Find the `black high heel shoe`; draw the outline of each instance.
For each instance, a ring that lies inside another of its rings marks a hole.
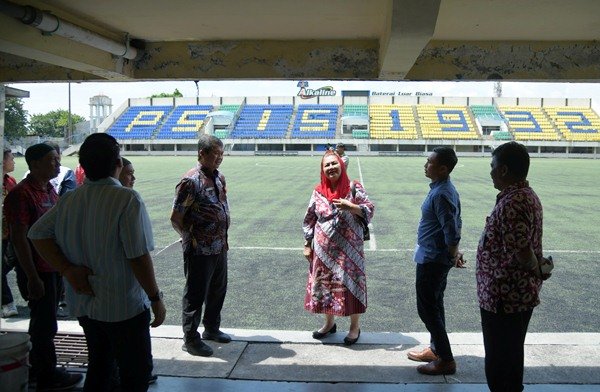
[[[359,328],[358,335],[356,338],[349,338],[347,335],[344,339],[344,343],[346,346],[350,346],[356,343],[360,337],[361,331]]]
[[[335,323],[327,332],[319,332],[318,330],[313,332],[312,337],[315,339],[321,339],[325,337],[329,334],[331,334],[336,333],[337,329],[337,327]]]

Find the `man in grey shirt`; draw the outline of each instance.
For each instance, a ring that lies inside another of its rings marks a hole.
[[[80,162],[88,177],[82,186],[64,195],[53,209],[31,227],[29,237],[38,251],[68,282],[66,293],[71,314],[77,318],[85,333],[89,355],[89,365],[84,390],[108,391],[111,371],[115,358],[119,366],[122,389],[129,391],[146,391],[152,368],[149,326],[156,327],[164,322],[166,311],[156,282],[150,253],[154,248],[150,221],[144,204],[136,190],[123,187],[117,179],[122,168],[118,142],[108,134],[98,133],[89,136],[80,148]],[[150,323],[150,307],[155,319]]]

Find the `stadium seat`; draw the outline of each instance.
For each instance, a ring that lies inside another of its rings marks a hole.
[[[495,106],[491,105],[472,105],[468,107],[476,118],[489,118],[497,120],[502,120],[502,116],[497,110]]]
[[[319,104],[321,105],[299,105],[297,110],[296,117],[291,134],[291,138],[317,138],[334,139],[337,128],[339,107],[335,105]]]
[[[370,126],[370,136],[374,139],[417,139],[417,134],[415,120],[412,106],[404,105],[388,105],[374,104],[369,106]]]
[[[202,126],[207,114],[213,110],[213,107],[209,105],[181,105],[176,107],[165,121],[155,138],[158,139],[197,139],[198,135],[198,132]]]
[[[550,119],[541,107],[523,106],[500,106],[499,108],[502,116],[517,141],[522,140],[548,140],[546,141],[560,140],[560,136]]]
[[[229,137],[229,132],[228,130],[220,129],[214,131],[214,135],[220,139],[224,139]]]
[[[450,105],[416,105],[419,122],[420,130],[424,139],[479,139],[480,135],[470,115],[466,106]]]
[[[258,139],[265,138],[282,138],[286,137],[293,111],[293,106],[282,104],[280,105],[246,105],[243,107],[239,117],[230,135],[231,138],[254,138]]]
[[[544,107],[544,110],[565,139],[571,141],[600,141],[600,118],[593,109],[582,107]]]
[[[490,133],[494,139],[495,140],[513,140],[513,136],[511,132],[507,131],[494,131]]]
[[[503,121],[510,131],[495,131],[490,134],[494,140],[549,141],[562,140],[600,142],[600,117],[591,107],[546,107],[475,105],[468,106],[452,105],[407,105],[375,104],[370,105],[348,104],[341,106],[330,104],[303,104],[296,108],[288,104],[259,105],[223,105],[216,107],[208,105],[150,106],[134,106],[127,108],[106,131],[121,141],[134,140],[152,140],[196,139],[208,113],[217,109],[240,114],[233,129],[217,129],[214,133],[218,138],[275,139],[335,139],[341,110],[347,116],[369,116],[369,129],[352,129],[352,137],[358,139],[395,139],[399,140],[430,139],[462,140],[481,138],[473,118],[491,118]]]
[[[221,105],[218,110],[223,111],[228,111],[234,113],[234,114],[237,113],[241,105],[235,105],[230,104],[226,105]]]
[[[346,116],[367,116],[369,111],[368,105],[362,104],[347,104],[343,105],[343,115]]]
[[[119,140],[144,139],[151,139],[154,133],[159,127],[164,119],[173,108],[172,106],[131,106],[108,128],[107,133]]]

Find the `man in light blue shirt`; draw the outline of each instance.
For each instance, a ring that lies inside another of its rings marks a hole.
[[[152,368],[149,326],[156,327],[164,321],[166,311],[155,279],[152,261],[149,252],[153,250],[153,240],[150,222],[144,203],[136,191],[122,186],[118,180],[122,165],[117,141],[108,134],[99,133],[88,136],[79,150],[80,162],[85,171],[87,179],[81,187],[64,195],[53,209],[31,227],[29,237],[38,251],[68,282],[66,293],[71,315],[77,317],[86,337],[89,355],[89,365],[84,390],[108,391],[112,366],[116,358],[119,367],[122,387],[128,391],[146,391]],[[150,307],[155,318],[150,325]]]
[[[422,215],[419,225],[417,243],[414,258],[416,265],[416,281],[417,307],[419,315],[431,336],[431,346],[420,352],[412,351],[407,354],[409,359],[428,363],[417,367],[420,373],[432,375],[455,374],[456,366],[446,331],[443,299],[449,270],[452,266],[463,267],[464,262],[458,248],[461,236],[461,210],[459,194],[450,180],[450,175],[458,160],[454,151],[448,147],[436,147],[429,156],[425,165],[425,176],[431,180],[430,190],[421,207]]]

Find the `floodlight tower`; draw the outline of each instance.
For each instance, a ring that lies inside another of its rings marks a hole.
[[[496,81],[495,83],[494,81],[494,91],[495,97],[502,97],[502,85],[500,81]]]
[[[104,119],[112,113],[112,101],[110,97],[100,94],[90,98],[89,102],[90,110],[90,129],[92,133],[97,132],[97,128]]]

